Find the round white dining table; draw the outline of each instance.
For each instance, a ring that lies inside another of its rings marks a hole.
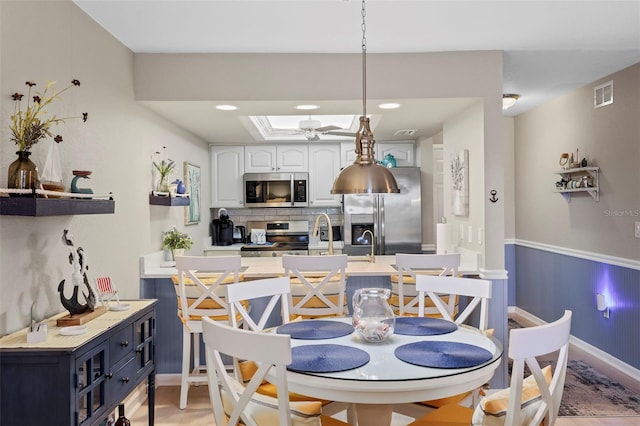
[[[318,398],[349,403],[382,405],[389,410],[392,404],[417,402],[447,397],[478,388],[490,380],[499,364],[503,353],[502,345],[498,340],[472,327],[461,325],[454,331],[444,334],[424,336],[393,334],[385,341],[378,343],[368,343],[361,339],[354,333],[340,337],[322,340],[291,338],[291,348],[303,345],[326,344],[342,345],[363,350],[369,354],[370,360],[362,366],[345,371],[326,373],[314,373],[287,371],[287,378],[289,391]],[[397,358],[394,353],[395,349],[406,344],[425,341],[434,342],[440,341],[465,343],[488,350],[492,355],[491,359],[477,366],[465,368],[432,368],[410,364]],[[351,324],[351,317],[330,319]],[[359,424],[363,424],[361,413],[358,409]],[[379,416],[376,424],[381,424]]]

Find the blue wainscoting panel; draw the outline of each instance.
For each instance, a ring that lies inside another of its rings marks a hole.
[[[515,244],[505,244],[505,268],[508,272],[508,279],[507,283],[508,289],[508,298],[507,300],[508,306],[516,306],[516,255]]]
[[[635,368],[640,368],[640,334],[638,330],[640,323],[640,274],[639,270],[518,245],[515,246],[516,306],[548,322],[561,317],[564,310],[569,309],[573,311],[571,334]],[[596,293],[604,294],[611,306],[610,319],[604,318],[603,313],[596,310]]]

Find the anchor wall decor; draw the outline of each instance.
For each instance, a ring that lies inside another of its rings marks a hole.
[[[96,304],[96,299],[95,294],[89,283],[86,273],[88,269],[86,256],[82,247],[75,248],[73,238],[65,228],[63,233],[62,240],[69,251],[69,263],[75,268],[72,274],[73,292],[71,298],[66,298],[64,294],[65,281],[64,279],[59,283],[58,288],[62,305],[68,310],[71,315],[80,314],[89,311],[94,311]],[[78,299],[81,284],[86,287],[88,293],[82,293],[85,303],[81,303]]]

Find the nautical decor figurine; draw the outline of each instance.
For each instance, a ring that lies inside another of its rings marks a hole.
[[[77,188],[77,181],[81,178],[90,179],[91,171],[83,171],[75,170],[72,172],[74,176],[71,183],[71,192],[74,193],[89,194],[93,194],[93,190],[89,188]]]
[[[66,228],[63,233],[62,241],[66,246],[69,251],[69,263],[75,268],[72,274],[73,290],[71,298],[67,299],[64,295],[65,280],[64,279],[59,283],[58,290],[62,304],[69,312],[71,315],[80,314],[89,311],[94,311],[96,304],[96,299],[95,294],[89,283],[86,273],[88,269],[86,256],[82,247],[75,248],[73,238]],[[87,293],[82,293],[86,303],[81,304],[78,299],[79,288],[82,283],[87,288]]]

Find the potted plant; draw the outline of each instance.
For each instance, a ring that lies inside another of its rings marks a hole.
[[[47,137],[53,137],[52,127],[73,118],[80,118],[86,123],[89,113],[83,113],[79,116],[73,117],[59,117],[55,115],[50,115],[46,109],[66,91],[73,87],[80,86],[80,81],[74,78],[69,85],[60,91],[56,91],[55,82],[48,82],[43,92],[36,92],[32,97],[32,88],[37,84],[31,81],[27,81],[28,90],[26,105],[23,110],[22,101],[24,95],[16,92],[12,95],[12,99],[15,103],[13,116],[11,115],[9,128],[11,132],[10,140],[16,144],[18,159],[9,166],[8,181],[8,188],[19,189],[35,189],[39,183],[35,164],[28,158],[31,153],[30,148],[41,140]],[[54,139],[57,145],[63,138],[57,134]]]
[[[171,250],[174,260],[176,256],[183,256],[186,250],[192,249],[193,242],[192,238],[188,234],[179,232],[175,226],[168,231],[163,234],[163,238],[162,247]]]
[[[153,161],[154,170],[158,175],[157,183],[155,185],[155,190],[158,192],[169,192],[168,181],[168,177],[173,171],[175,167],[175,162],[169,158],[165,158],[166,156],[166,146],[163,146],[163,151],[162,153],[163,157],[161,160],[157,158]],[[161,153],[159,152],[155,152],[155,157],[159,157]]]

